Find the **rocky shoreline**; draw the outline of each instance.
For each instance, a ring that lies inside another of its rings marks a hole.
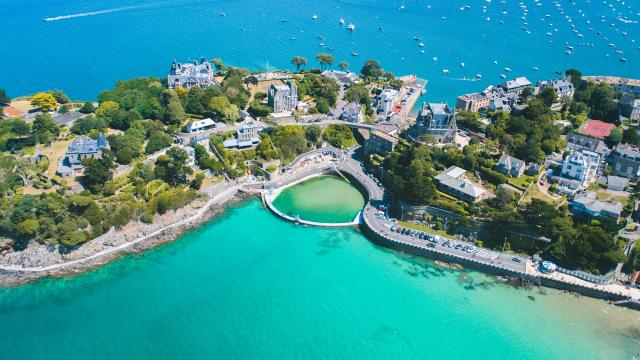
[[[231,196],[216,201],[203,197],[197,198],[189,204],[182,208],[156,217],[153,224],[146,224],[139,222],[130,223],[118,231],[111,231],[82,245],[78,248],[66,254],[61,254],[56,246],[37,244],[30,244],[25,250],[5,254],[0,257],[0,264],[8,266],[17,265],[28,267],[50,266],[76,260],[85,260],[49,270],[37,271],[19,271],[0,269],[0,287],[14,287],[45,278],[50,277],[55,278],[78,275],[99,267],[121,258],[127,254],[145,251],[173,241],[188,231],[205,223],[222,214],[228,206],[240,203],[255,195],[244,193],[237,189]],[[87,258],[110,248],[116,248],[144,237],[145,239],[130,246],[93,258]],[[203,212],[193,220],[181,222],[197,214]],[[156,232],[157,234],[147,235]]]

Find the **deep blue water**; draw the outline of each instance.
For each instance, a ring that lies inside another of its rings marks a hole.
[[[102,90],[110,88],[116,80],[140,76],[165,76],[173,58],[184,61],[204,56],[208,58],[220,57],[228,64],[257,69],[292,67],[288,61],[295,55],[306,56],[315,67],[315,54],[333,46],[336,61],[347,60],[356,71],[367,58],[378,59],[385,68],[397,74],[416,73],[429,81],[427,98],[434,101],[446,100],[452,103],[460,93],[482,90],[487,84],[499,82],[501,72],[511,77],[524,75],[533,80],[553,77],[555,72],[574,66],[587,74],[638,76],[640,37],[638,27],[640,7],[637,1],[603,3],[598,1],[562,1],[561,9],[548,0],[538,7],[534,1],[494,1],[490,3],[477,1],[406,1],[400,11],[401,2],[373,0],[330,1],[288,1],[243,0],[235,1],[179,0],[112,0],[90,1],[36,0],[3,0],[0,5],[3,54],[0,58],[0,88],[5,88],[12,97],[53,88],[62,89],[75,99],[93,99]],[[45,22],[44,18],[105,11],[109,12]],[[337,22],[340,17],[356,25],[356,31],[351,33]],[[473,82],[459,79],[481,74],[484,80]],[[420,48],[413,36],[419,36],[426,47]],[[565,53],[567,44],[574,47],[573,56]],[[521,5],[529,11],[524,20]],[[593,47],[578,46],[581,43],[594,43]],[[632,22],[617,20],[622,15]],[[449,76],[442,73],[445,67],[450,70]],[[533,65],[541,69],[537,73],[532,70]],[[619,61],[620,57],[627,58],[626,64]],[[505,72],[504,67],[512,68],[512,73]],[[354,50],[361,56],[351,57]],[[470,9],[459,10],[468,4]]]

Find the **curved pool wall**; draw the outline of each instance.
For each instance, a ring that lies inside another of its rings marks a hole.
[[[301,218],[288,215],[276,208],[273,204],[274,200],[286,189],[302,183],[311,179],[322,176],[332,176],[344,177],[349,181],[350,185],[357,189],[364,198],[363,209],[369,201],[368,192],[365,187],[350,174],[333,169],[328,169],[304,177],[287,184],[270,192],[263,190],[261,195],[263,202],[269,210],[278,216],[286,220],[296,223],[313,226],[335,228],[356,226],[361,223],[361,218],[362,208],[356,215],[352,221],[348,222],[322,222],[307,220]]]

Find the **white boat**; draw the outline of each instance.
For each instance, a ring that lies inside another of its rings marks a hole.
[[[537,71],[540,69],[536,66],[533,66],[532,69],[533,71]]]
[[[316,15],[314,15],[310,18],[312,18],[312,20],[317,20],[318,16]]]
[[[219,15],[223,17],[227,16],[226,15],[226,13],[222,12],[220,12]]]
[[[433,57],[432,59],[435,63],[438,59],[438,57]]]
[[[359,53],[355,52],[352,52],[351,55],[355,57],[355,56],[359,56]]]
[[[496,60],[493,61],[494,64],[498,64],[498,61]]]
[[[345,21],[342,17],[339,19],[339,23],[342,25],[346,24],[345,23]]]
[[[479,74],[474,75],[476,76],[476,78],[480,79],[483,77],[481,76],[483,75]]]
[[[502,77],[503,79],[506,78],[506,75],[502,74],[499,75],[501,79]]]
[[[625,58],[620,58],[619,61],[621,62],[625,62],[628,60]]]
[[[449,70],[447,69],[442,69],[442,72],[446,74],[450,73],[449,72]]]
[[[511,72],[513,70],[511,68],[507,67],[505,67],[504,70],[508,72]]]
[[[355,26],[354,24],[350,23],[349,25],[348,23],[347,30],[352,31],[354,31],[356,27]]]
[[[464,62],[462,62],[458,65],[463,68],[464,68],[465,65]]]
[[[418,44],[418,46],[423,47],[425,46],[424,43],[422,43],[422,42]]]

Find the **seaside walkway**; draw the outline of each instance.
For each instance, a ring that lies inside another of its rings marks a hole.
[[[385,217],[376,216],[378,205],[384,205],[385,197],[385,189],[369,175],[365,173],[362,164],[358,161],[348,156],[343,155],[334,169],[348,175],[359,183],[368,194],[368,200],[362,212],[361,225],[370,232],[369,237],[378,238],[371,240],[383,246],[415,255],[429,257],[471,266],[491,273],[516,277],[530,281],[536,284],[574,291],[590,296],[610,300],[630,300],[620,302],[633,305],[640,303],[640,289],[620,284],[595,284],[571,275],[558,273],[547,274],[539,271],[536,264],[528,258],[500,252],[483,249],[469,252],[453,247],[443,246],[443,241],[437,244],[391,231],[392,222]]]

